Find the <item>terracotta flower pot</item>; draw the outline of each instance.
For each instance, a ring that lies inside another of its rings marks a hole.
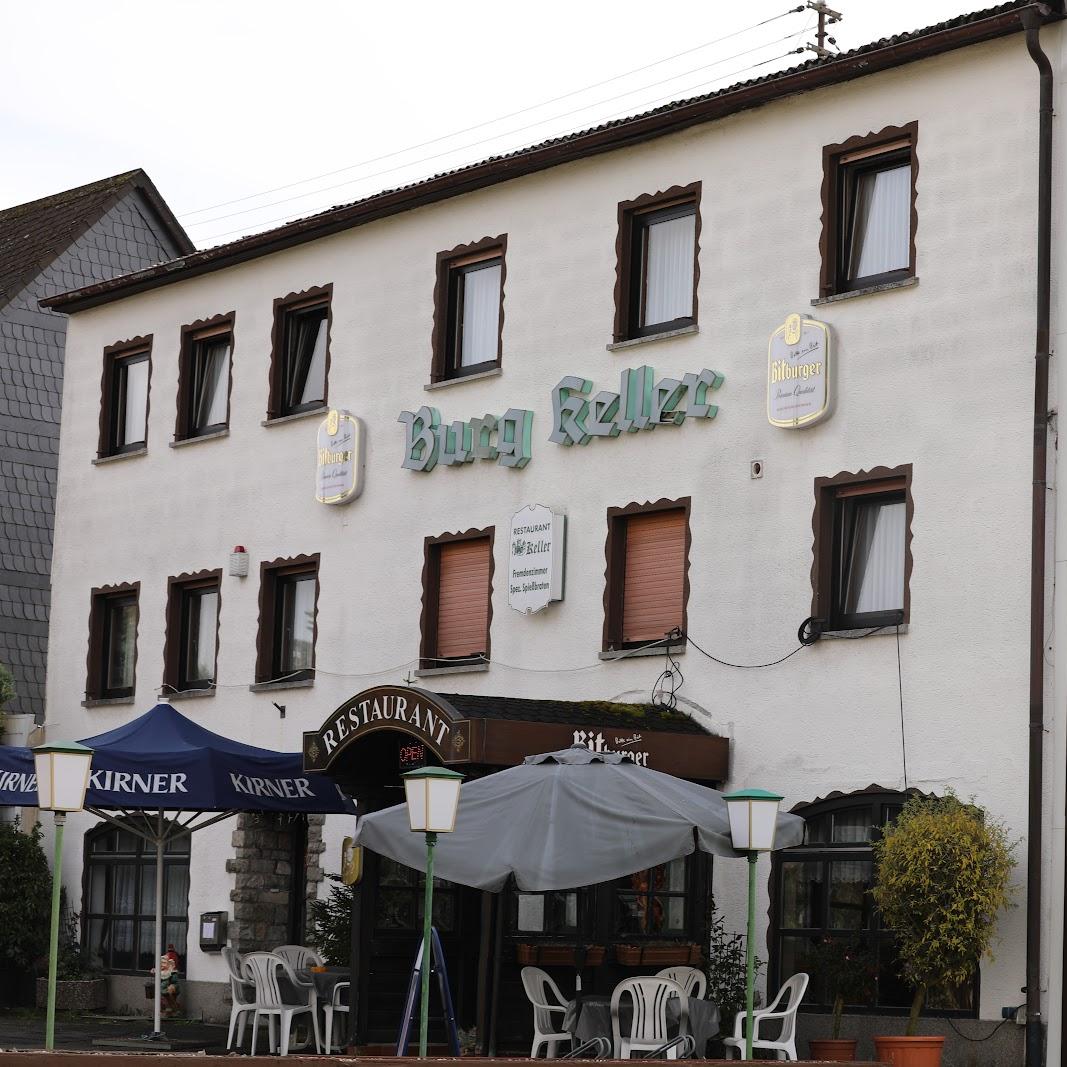
[[[856,1054],[858,1041],[854,1039],[811,1039],[809,1043],[811,1059],[819,1061],[844,1062],[854,1062],[858,1059]]]
[[[875,1059],[894,1067],[940,1067],[944,1041],[944,1037],[930,1036],[899,1036],[881,1037],[875,1036],[874,1040],[875,1048]]]

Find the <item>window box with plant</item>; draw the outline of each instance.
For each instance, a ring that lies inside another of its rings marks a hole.
[[[555,943],[551,942],[535,943],[520,942],[515,944],[516,960],[521,965],[563,966],[574,967],[579,966],[579,954],[584,953],[584,966],[598,967],[604,962],[606,951],[604,945],[579,945],[571,943]]]
[[[616,961],[625,966],[656,966],[687,965],[699,966],[703,961],[703,956],[700,946],[693,942],[666,941],[662,942],[650,942],[638,945],[622,944],[615,946]]]

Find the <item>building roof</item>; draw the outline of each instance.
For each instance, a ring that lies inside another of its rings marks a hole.
[[[708,732],[695,720],[683,712],[662,705],[649,703],[625,703],[597,700],[581,700],[569,701],[445,693],[434,693],[435,697],[451,705],[463,718],[478,718],[557,723],[572,725],[654,730],[664,732],[703,734]]]
[[[838,55],[813,59],[797,66],[638,114],[467,165],[396,189],[391,189],[151,268],[42,300],[42,305],[73,312],[250,260],[386,217],[569,162],[623,148],[806,91],[837,84],[1022,30],[1021,11],[1033,8],[1046,21],[1062,19],[1064,0],[1041,4],[1026,0],[1014,0],[913,31],[882,38]]]
[[[0,210],[0,306],[2,306],[76,240],[124,195],[135,188],[142,193],[156,215],[161,225],[184,254],[193,252],[195,247],[144,171],[136,169],[26,203]]]

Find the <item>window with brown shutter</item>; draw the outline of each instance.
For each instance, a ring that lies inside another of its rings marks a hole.
[[[688,589],[689,497],[678,501],[664,501],[609,510],[608,521],[606,608],[604,650],[628,648],[661,641],[675,628],[685,633]]]
[[[421,660],[424,669],[445,666],[450,662],[470,660],[481,661],[488,659],[491,612],[493,533],[491,529],[427,539]]]

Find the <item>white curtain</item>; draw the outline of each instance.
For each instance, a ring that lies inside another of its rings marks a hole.
[[[110,606],[108,664],[107,687],[111,689],[129,688],[133,686],[136,619],[136,605],[129,603],[121,603]]]
[[[187,637],[189,653],[189,661],[187,665],[187,681],[213,680],[215,673],[215,652],[218,597],[218,593],[203,593],[195,597],[190,607],[189,630]]]
[[[312,664],[314,630],[315,580],[300,580],[285,585],[285,626],[288,639],[283,648],[283,660],[281,667],[284,673],[310,668]]]
[[[645,302],[642,325],[651,325],[692,316],[695,244],[695,214],[652,224],[648,227],[646,257]]]
[[[125,367],[125,407],[121,445],[126,445],[146,441],[146,430],[149,362],[146,358],[138,361],[127,363]]]
[[[497,360],[501,280],[501,264],[497,263],[492,266],[469,271],[463,276],[463,298],[460,366],[466,367]]]
[[[194,419],[194,429],[201,429],[208,426],[225,424],[227,417],[228,368],[230,353],[229,340],[205,343],[201,358],[200,376],[195,398]]]
[[[301,392],[295,403],[304,404],[323,400],[325,392],[325,368],[327,329],[327,320],[324,316],[318,322],[307,370],[302,386]]]
[[[903,608],[906,502],[898,502],[857,504],[847,560],[845,610],[848,614],[897,610]]]
[[[849,278],[853,280],[909,267],[910,257],[911,166],[907,164],[897,168],[861,174],[856,183],[853,223],[849,264]]]

